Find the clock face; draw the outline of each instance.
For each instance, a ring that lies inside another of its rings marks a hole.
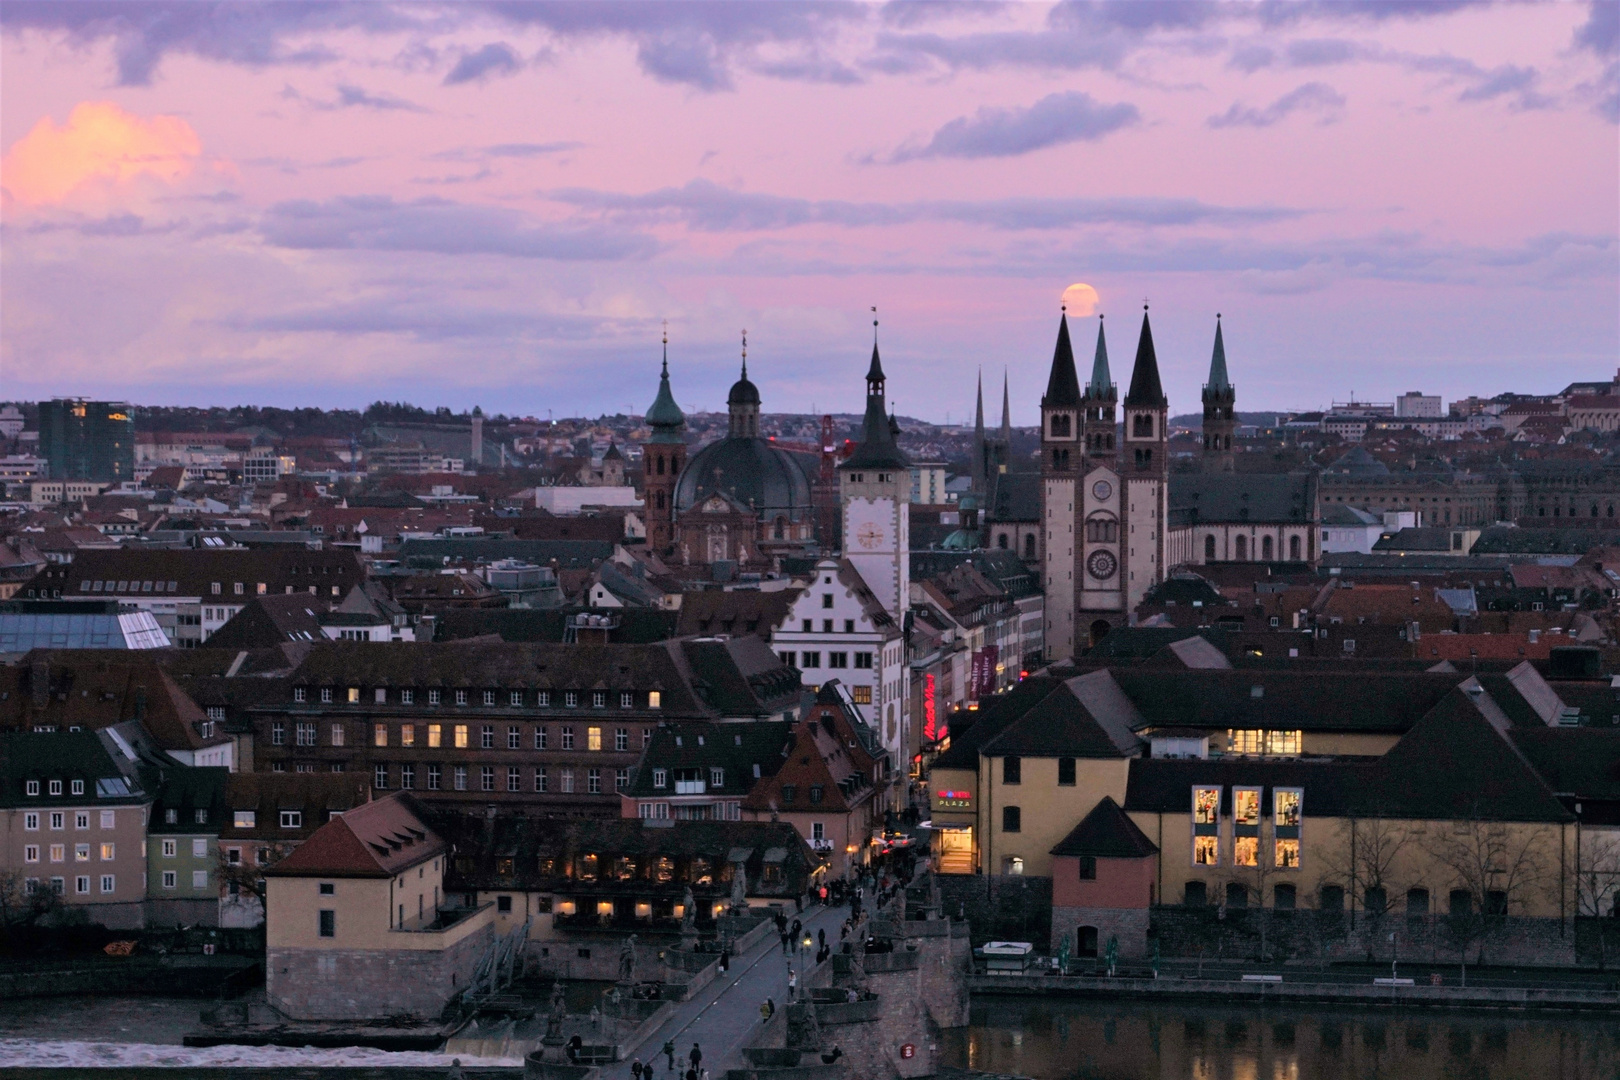
[[[868,549],[874,549],[880,546],[884,538],[884,532],[881,527],[873,523],[866,523],[859,527],[856,536],[857,543],[862,547]]]
[[[1092,486],[1092,492],[1095,498],[1100,501],[1106,501],[1112,496],[1112,485],[1106,480],[1099,480]]]
[[[1117,569],[1117,561],[1114,555],[1106,550],[1099,550],[1092,553],[1088,558],[1086,564],[1089,575],[1097,580],[1105,580],[1114,576]]]

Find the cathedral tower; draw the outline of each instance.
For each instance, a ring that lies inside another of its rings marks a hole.
[[[643,451],[645,505],[644,509],[648,550],[660,554],[669,550],[674,541],[674,490],[686,457],[684,434],[685,418],[672,396],[667,361],[667,330],[664,337],[664,358],[658,393],[644,420],[653,432]]]
[[[838,466],[843,526],[843,553],[884,608],[900,623],[909,604],[909,528],[910,462],[895,442],[885,400],[885,379],[875,338],[867,380],[866,408],[860,442],[851,456]]]
[[[1125,433],[1121,469],[1124,478],[1123,543],[1126,549],[1124,590],[1126,611],[1133,610],[1150,588],[1164,578],[1167,554],[1166,521],[1168,510],[1168,403],[1162,387],[1146,305],[1130,386],[1124,400]]]
[[[1098,333],[1091,378],[1086,385],[1083,400],[1083,436],[1088,462],[1113,466],[1117,455],[1116,439],[1117,435],[1116,415],[1117,389],[1111,379],[1102,316],[1099,315]]]
[[[1075,619],[1079,597],[1079,537],[1076,530],[1079,485],[1085,457],[1080,439],[1083,406],[1065,312],[1061,318],[1046,392],[1041,399],[1041,529],[1043,548],[1042,582],[1045,592],[1047,660],[1066,660],[1075,654]]]
[[[728,395],[729,426],[728,436],[733,438],[758,436],[758,418],[760,410],[760,395],[757,387],[748,378],[746,363],[746,331],[744,331],[742,341],[741,377],[732,386]]]
[[[1202,391],[1203,414],[1202,429],[1203,433],[1202,466],[1204,472],[1234,472],[1232,441],[1235,428],[1235,390],[1228,378],[1220,317],[1219,313],[1208,380]]]

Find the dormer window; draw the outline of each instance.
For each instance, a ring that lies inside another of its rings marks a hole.
[[[51,780],[49,783],[49,794],[53,796],[61,796],[63,789],[62,780]]]
[[[40,783],[36,780],[28,780],[25,785],[25,791],[28,796],[38,796],[40,793]]]
[[[71,780],[71,795],[80,796],[85,793],[84,781],[81,779]]]

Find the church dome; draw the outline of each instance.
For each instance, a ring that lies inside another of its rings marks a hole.
[[[808,520],[811,510],[809,466],[800,458],[811,458],[774,447],[769,440],[756,437],[729,437],[706,445],[690,457],[677,483],[674,502],[678,511],[688,512],[714,494],[721,494],[742,506],[752,508],[763,519],[784,515],[791,521]],[[740,379],[738,386],[754,387]]]
[[[759,391],[755,384],[748,379],[745,366],[742,375],[731,387],[728,397],[728,405],[759,405],[761,400]]]

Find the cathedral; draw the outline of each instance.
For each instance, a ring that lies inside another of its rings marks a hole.
[[[745,338],[740,376],[728,392],[728,435],[700,448],[688,458],[684,434],[686,421],[671,392],[666,349],[658,393],[644,420],[653,433],[644,449],[645,503],[648,549],[680,565],[733,561],[742,566],[765,566],[775,554],[803,554],[816,545],[816,479],[820,461],[815,455],[783,449],[759,434],[760,393],[748,376]]]

